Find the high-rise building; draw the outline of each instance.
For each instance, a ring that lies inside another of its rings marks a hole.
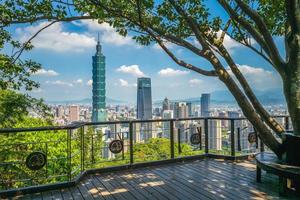
[[[71,105],[73,106],[69,106],[69,121],[71,122],[75,121],[79,121],[80,120],[79,116],[80,112],[79,106],[77,105]]]
[[[137,119],[148,120],[148,119],[152,119],[152,104],[151,83],[151,79],[149,78],[143,77],[137,79]],[[139,134],[134,137],[139,138],[143,141],[147,141],[152,138],[154,137],[154,133],[152,130],[152,123],[141,123],[137,130],[136,134]]]
[[[201,97],[201,116],[204,117],[209,117],[210,115],[210,94],[206,93],[204,94],[202,94]]]
[[[194,104],[191,103],[193,102],[189,102],[185,105],[187,105],[188,111],[188,117],[194,117],[195,116],[194,113],[195,115],[194,110]]]
[[[222,136],[221,121],[219,120],[208,120],[208,148],[211,149],[218,150],[222,150]]]
[[[143,77],[144,78],[138,78],[137,83],[137,119],[152,119],[152,104],[151,85],[151,80],[152,79]]]
[[[92,87],[93,85],[92,93],[93,91],[93,98],[92,96],[93,101],[92,116],[92,121],[95,122],[106,121],[106,99],[105,78],[105,57],[102,53],[102,48],[99,39],[99,35],[98,37],[98,41],[96,47],[96,52],[94,56],[92,57],[93,61],[93,67],[92,76],[93,82]]]
[[[174,118],[187,118],[189,116],[188,113],[188,107],[185,102],[175,102],[174,105]]]
[[[171,104],[168,98],[166,96],[163,102],[162,108],[162,112],[165,110],[171,110]]]
[[[162,133],[163,131],[162,137],[166,138],[170,138],[170,123],[171,122],[167,121],[162,123],[163,127]],[[172,119],[173,117],[173,111],[171,110],[164,110],[162,114],[162,118],[165,119]]]
[[[63,106],[59,105],[60,106],[56,107],[56,117],[58,118],[62,118],[64,115],[64,110]]]

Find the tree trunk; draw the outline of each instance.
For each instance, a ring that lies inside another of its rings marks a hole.
[[[283,81],[284,87],[284,91],[287,103],[289,114],[290,114],[293,126],[294,135],[296,135],[300,136],[300,34],[296,34],[292,36],[288,42],[289,49],[290,55],[288,64],[287,68],[287,75],[285,79]]]

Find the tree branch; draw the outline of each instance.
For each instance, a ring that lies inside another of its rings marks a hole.
[[[25,49],[26,47],[38,34],[52,25],[58,21],[54,21],[50,23],[45,26],[39,30],[31,37],[23,44],[21,49],[18,51],[14,53],[12,57],[15,57],[12,63],[13,64],[18,60],[22,53]]]
[[[278,65],[278,67],[282,67],[285,63],[281,57],[273,39],[265,23],[259,14],[254,10],[247,5],[247,4],[240,0],[235,0],[239,7],[254,21],[266,43],[268,45],[272,60],[274,60],[274,64]]]
[[[264,50],[269,56],[271,58],[273,67],[277,70],[282,77],[285,77],[285,71],[283,67],[281,67],[282,65],[282,63],[278,61],[276,57],[273,57],[273,55],[270,51],[269,47],[264,39],[258,31],[248,22],[243,18],[238,15],[230,6],[227,2],[226,0],[218,0],[218,1],[220,4],[226,11],[232,19],[236,21],[248,31],[252,36],[261,46]]]

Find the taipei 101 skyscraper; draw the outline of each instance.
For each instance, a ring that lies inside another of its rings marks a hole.
[[[105,78],[105,57],[102,53],[102,49],[99,38],[99,33],[98,35],[98,41],[96,47],[96,52],[94,56],[92,58],[93,62],[92,81],[93,79],[92,90],[92,99],[93,103],[92,108],[92,120],[93,122],[97,122],[106,121],[107,116],[106,111],[106,92],[105,85],[106,87]]]

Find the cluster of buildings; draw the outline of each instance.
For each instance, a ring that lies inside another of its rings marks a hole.
[[[108,106],[106,104],[105,75],[105,57],[102,52],[101,46],[99,40],[98,41],[95,54],[92,58],[93,62],[93,73],[92,77],[93,81],[92,94],[92,106],[88,105],[56,105],[52,106],[53,112],[55,116],[55,122],[59,124],[67,124],[79,121],[90,121],[94,122],[127,120],[132,119],[142,120],[159,119],[186,119],[184,120],[176,120],[174,130],[174,136],[175,140],[190,144],[190,138],[192,134],[201,131],[204,138],[204,120],[192,120],[187,118],[198,117],[219,117],[224,119],[212,120],[208,120],[208,135],[209,141],[208,145],[209,149],[221,150],[229,146],[230,138],[230,124],[226,117],[235,118],[242,117],[242,113],[238,109],[226,108],[212,108],[211,103],[211,95],[208,93],[202,94],[198,102],[176,101],[171,101],[166,97],[161,104],[153,108],[151,85],[151,79],[147,77],[142,77],[137,79],[137,102],[136,106],[126,106],[122,105]],[[151,122],[134,123],[133,139],[135,143],[147,142],[150,138],[170,138],[170,133],[171,129],[169,121]],[[121,137],[127,141],[129,128],[128,125],[114,124],[115,125],[97,126],[98,131],[100,130],[103,135],[103,142],[107,147],[113,139]],[[251,146],[248,141],[248,133],[254,130],[247,120],[238,120],[234,122],[235,130],[240,129],[240,141],[241,149],[249,149]],[[106,148],[102,153],[104,158],[114,158],[115,155]]]

